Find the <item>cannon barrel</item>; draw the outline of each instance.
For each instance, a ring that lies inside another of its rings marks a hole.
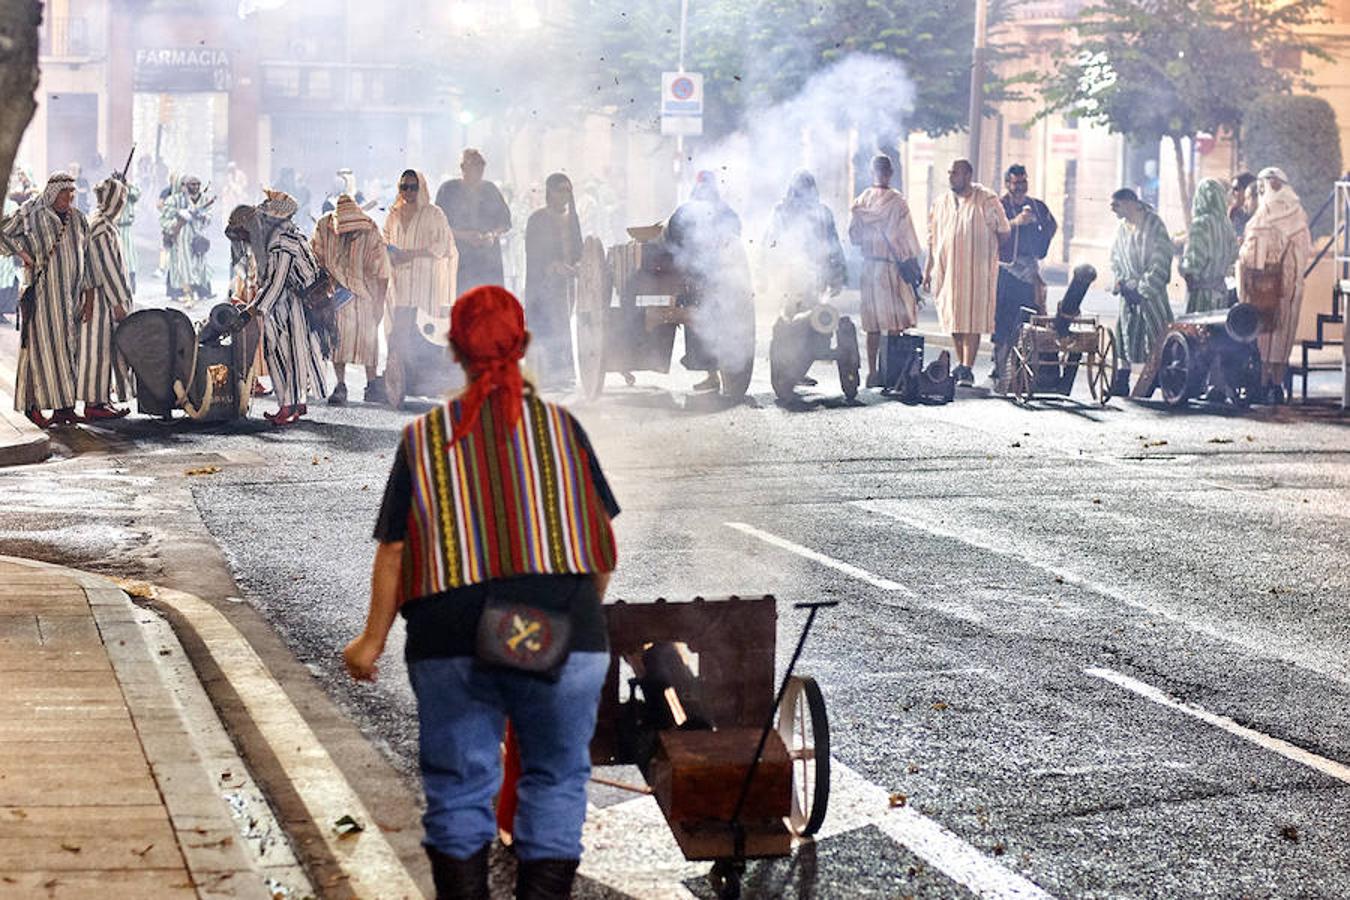
[[[837,328],[840,317],[838,309],[829,303],[819,303],[812,307],[797,313],[790,317],[788,321],[790,326],[794,329],[810,329],[821,335],[832,336]]]
[[[1202,328],[1212,337],[1221,334],[1238,343],[1249,343],[1255,339],[1260,329],[1261,319],[1259,310],[1251,303],[1239,303],[1227,309],[1201,313],[1195,313],[1179,316],[1176,321],[1183,322]]]
[[[202,345],[217,344],[224,338],[241,330],[248,320],[240,314],[240,309],[229,303],[219,303],[214,306],[209,313],[207,322],[200,331],[198,342]]]
[[[643,676],[640,681],[645,699],[654,719],[653,723],[658,730],[672,727],[687,730],[706,730],[714,728],[714,724],[707,710],[698,678],[691,670],[677,645],[669,642],[652,643],[642,654]]]
[[[1097,277],[1096,268],[1089,264],[1081,264],[1075,268],[1070,282],[1057,308],[1055,327],[1058,334],[1062,337],[1068,334],[1071,320],[1079,316],[1086,292]]]

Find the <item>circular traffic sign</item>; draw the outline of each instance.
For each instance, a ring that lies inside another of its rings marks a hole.
[[[693,96],[695,89],[692,79],[686,76],[678,76],[671,84],[671,92],[676,99],[683,100],[688,100]]]

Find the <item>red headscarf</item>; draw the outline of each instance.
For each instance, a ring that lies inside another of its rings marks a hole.
[[[472,379],[460,399],[462,411],[449,443],[453,444],[471,430],[478,420],[483,404],[495,394],[497,406],[509,427],[513,427],[520,417],[524,385],[520,364],[525,352],[526,338],[524,310],[516,297],[501,286],[483,285],[474,288],[460,296],[452,306],[449,339]]]

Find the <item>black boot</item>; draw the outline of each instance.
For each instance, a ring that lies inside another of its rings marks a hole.
[[[488,876],[490,843],[467,859],[458,860],[428,846],[424,848],[431,863],[436,893],[436,900],[490,900]]]
[[[542,859],[544,860],[521,861],[518,865],[517,883],[515,896],[517,900],[567,900],[571,897],[573,880],[579,864],[578,859]]]

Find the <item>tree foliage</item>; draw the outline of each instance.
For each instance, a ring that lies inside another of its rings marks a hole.
[[[1327,101],[1319,97],[1271,95],[1260,99],[1246,112],[1241,151],[1245,162],[1253,172],[1268,166],[1278,166],[1284,170],[1310,215],[1314,214],[1329,192],[1334,181],[1343,174],[1339,131],[1334,111]],[[1329,219],[1318,224],[1318,233],[1326,234],[1332,227]]]
[[[1263,95],[1288,94],[1297,86],[1308,86],[1302,56],[1329,58],[1325,51],[1296,29],[1318,20],[1319,0],[1107,0],[1083,12],[1057,69],[1044,78],[1044,112],[1063,112],[1087,118],[1141,142],[1239,129],[1246,110]]]
[[[854,52],[891,57],[905,64],[915,89],[915,107],[906,126],[938,135],[965,127],[974,21],[974,0],[834,0],[690,0],[685,68],[705,74],[705,134],[716,137],[738,129],[748,113],[771,106],[797,94],[812,74]],[[592,0],[578,11],[575,24],[579,40],[589,45],[597,67],[594,97],[633,118],[655,122],[659,112],[659,73],[676,69],[678,53],[679,2],[635,3],[624,0]],[[843,107],[857,98],[839,96]]]

